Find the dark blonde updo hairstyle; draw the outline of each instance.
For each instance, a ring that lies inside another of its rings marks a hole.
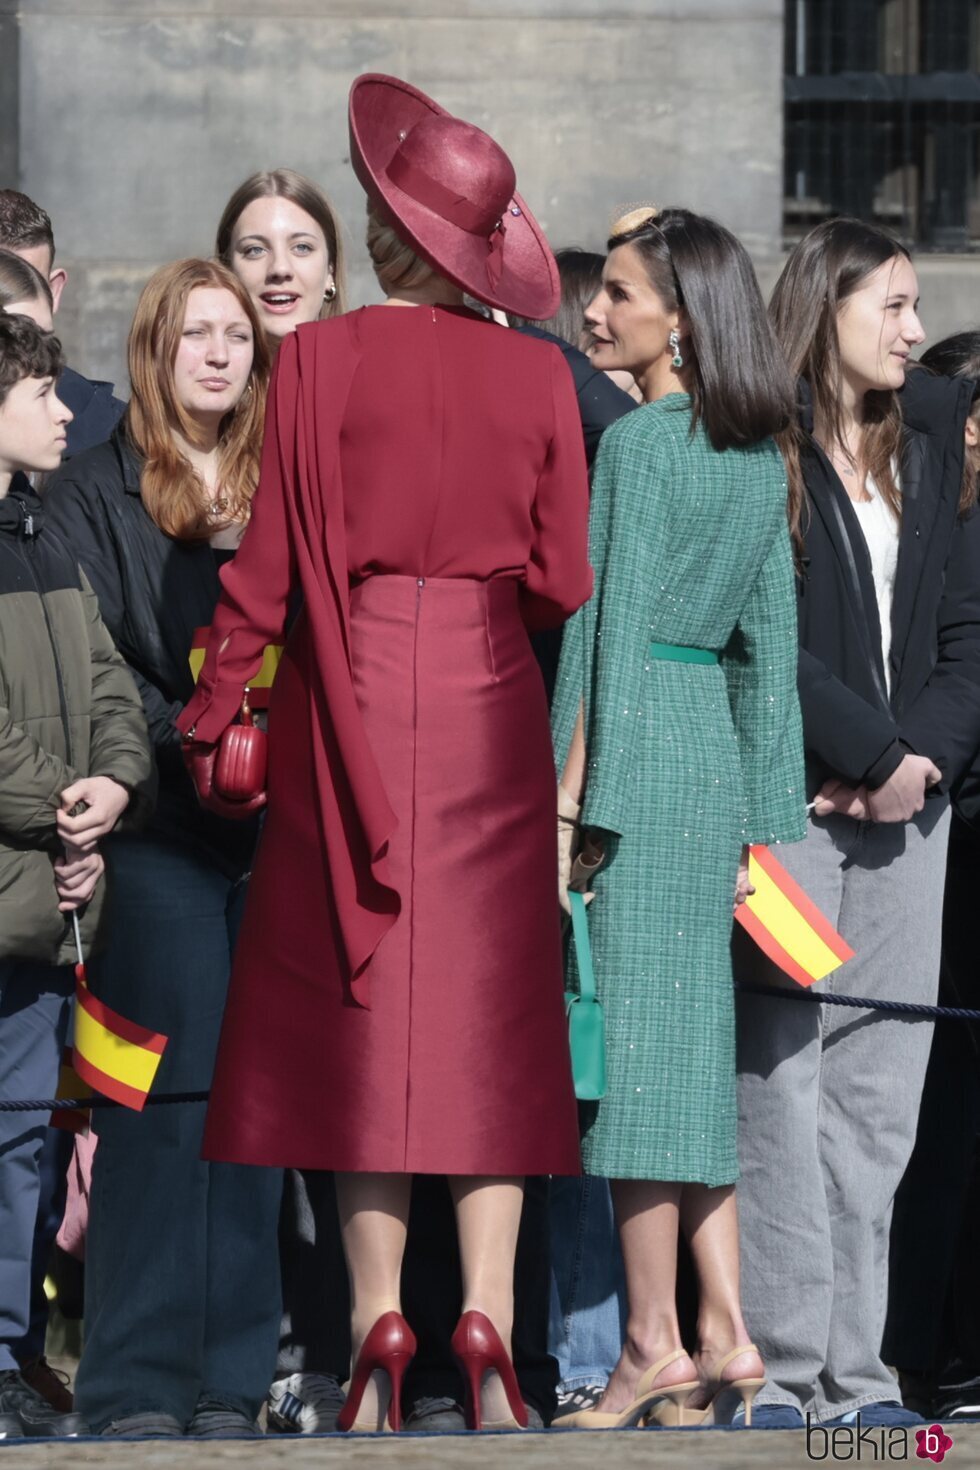
[[[438,273],[410,247],[404,242],[379,205],[369,198],[367,202],[367,223],[366,242],[376,277],[386,295],[416,289]]]
[[[312,180],[289,167],[257,172],[247,179],[231,194],[220,219],[216,236],[215,253],[223,264],[233,269],[232,238],[237,221],[248,205],[261,198],[281,197],[296,205],[314,220],[323,233],[334,280],[335,294],[332,300],[324,302],[319,314],[320,320],[343,314],[347,309],[346,284],[343,246],[339,220],[326,193]]]

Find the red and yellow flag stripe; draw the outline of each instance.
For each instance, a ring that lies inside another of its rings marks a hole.
[[[134,1110],[142,1111],[154,1079],[168,1038],[127,1020],[95,997],[88,988],[82,964],[76,968],[76,995],[73,1055],[74,1067],[79,1076],[95,1090]]]
[[[853,957],[855,953],[765,845],[750,847],[749,878],[757,891],[736,909],[736,919],[771,960],[792,979],[804,987],[823,979]]]

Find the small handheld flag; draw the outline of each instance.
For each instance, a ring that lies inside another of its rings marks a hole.
[[[58,1098],[82,1100],[91,1097],[92,1089],[78,1074],[73,1067],[72,1049],[66,1047],[63,1052],[56,1094]],[[49,1126],[73,1133],[86,1133],[90,1124],[91,1109],[84,1108],[60,1108],[52,1111],[49,1121]]]
[[[749,878],[756,891],[735,909],[735,918],[772,962],[803,987],[823,979],[853,957],[854,952],[764,844],[750,847]]]
[[[77,954],[73,1058],[75,1072],[95,1090],[134,1110],[142,1111],[169,1038],[127,1020],[91,994],[88,986],[76,912],[73,918]]]

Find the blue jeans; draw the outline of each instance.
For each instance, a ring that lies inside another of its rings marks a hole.
[[[578,1178],[554,1178],[551,1182],[552,1299],[548,1350],[558,1359],[562,1390],[607,1382],[618,1359],[624,1337],[626,1308],[624,1271],[608,1181],[589,1175]]]
[[[96,1431],[118,1418],[140,1411],[164,1411],[186,1424],[202,1391],[218,1396],[256,1417],[275,1367],[281,1301],[276,1238],[282,1171],[200,1161],[205,1105],[164,1104],[136,1113],[122,1108],[97,1114],[98,1147],[94,1164],[86,1264],[86,1342],[76,1384],[76,1405]],[[114,838],[104,846],[110,879],[109,948],[88,966],[93,992],[128,1018],[170,1037],[154,1086],[155,1092],[205,1090],[210,1086],[228,982],[231,955],[244,903],[245,883],[232,881],[187,847],[152,837]]]
[[[73,970],[24,960],[0,960],[0,1100],[41,1099],[55,1096],[74,987]],[[0,1113],[0,1372],[16,1368],[19,1349],[29,1326],[32,1250],[40,1190],[40,1157],[47,1130],[49,1113]]]

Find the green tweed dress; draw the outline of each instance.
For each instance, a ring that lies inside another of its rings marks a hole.
[[[727,1184],[737,1179],[733,977],[729,953],[734,889],[741,844],[791,842],[805,836],[802,728],[796,690],[796,603],[782,459],[771,440],[749,449],[716,452],[701,426],[691,435],[690,397],[676,393],[632,412],[605,431],[595,466],[590,531],[596,594],[565,628],[553,721],[558,769],[563,767],[580,702],[584,699],[587,767],[582,823],[604,831],[607,857],[593,884],[596,897],[588,909],[597,987],[605,1011],[608,1089],[601,1103],[585,1105],[583,1156],[586,1172],[608,1177]],[[718,664],[674,662],[649,655],[651,642],[718,651]]]

